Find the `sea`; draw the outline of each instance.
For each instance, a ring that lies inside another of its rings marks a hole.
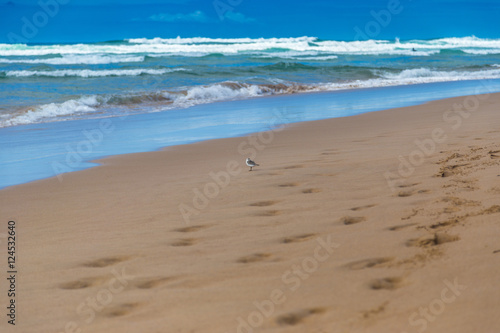
[[[353,41],[327,40],[305,36],[290,38],[236,38],[232,39],[196,38],[139,38],[93,43],[53,44],[0,44],[0,151],[1,188],[91,167],[95,158],[119,154],[154,150],[162,147],[224,137],[239,136],[268,129],[272,118],[283,124],[303,121],[346,116],[396,107],[423,103],[434,99],[500,91],[500,39],[486,39],[473,36],[420,40],[375,40]],[[113,131],[96,134],[103,124],[108,124]],[[93,144],[86,151],[82,142]],[[72,154],[73,162],[69,163],[68,158]]]

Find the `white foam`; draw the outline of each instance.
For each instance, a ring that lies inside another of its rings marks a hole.
[[[0,63],[25,64],[42,64],[61,65],[84,64],[107,64],[118,63],[141,62],[145,60],[145,56],[128,56],[106,55],[91,55],[67,55],[62,57],[54,58],[25,59],[24,58],[12,59],[0,59]]]
[[[396,74],[387,72],[380,73],[382,77],[391,80],[399,81],[405,84],[409,79],[416,83],[422,83],[439,82],[450,81],[490,79],[500,78],[500,70],[493,69],[489,70],[482,70],[473,72],[467,71],[444,71],[434,70],[427,68],[417,68],[415,69],[408,69]]]
[[[98,100],[97,96],[85,96],[78,99],[74,99],[59,103],[53,103],[42,105],[38,107],[24,111],[9,119],[0,122],[0,127],[12,126],[42,122],[43,120],[50,119],[54,120],[54,118],[82,113],[95,112],[97,107],[101,104]]]
[[[186,38],[181,38],[179,35],[177,38],[171,39],[156,38],[150,39],[145,38],[127,39],[128,43],[139,44],[203,44],[201,43],[209,44],[213,43],[222,44],[255,43],[262,42],[284,43],[297,42],[313,42],[318,39],[315,37],[307,37],[307,36],[295,38],[267,38],[269,39],[261,38],[254,39],[250,38],[206,38],[202,37]]]
[[[216,84],[207,86],[193,87],[188,89],[186,95],[181,95],[174,99],[174,105],[184,107],[198,104],[202,104],[225,100],[238,99],[260,96],[265,93],[262,86],[257,85],[243,84],[228,82],[224,84]],[[229,84],[234,84],[234,86],[227,85]]]
[[[91,70],[87,69],[79,70],[71,70],[69,69],[65,70],[43,71],[33,71],[29,70],[13,71],[6,71],[5,76],[22,77],[40,76],[49,77],[82,77],[86,78],[95,77],[118,76],[136,76],[145,74],[154,75],[160,75],[176,71],[183,71],[183,68],[178,68],[174,69],[125,69],[103,70]]]
[[[500,54],[500,49],[475,49],[477,50],[471,49],[463,49],[462,51],[466,53],[477,55],[483,55],[496,54]]]
[[[182,91],[171,91],[157,92],[168,99],[168,101],[159,99],[152,102],[151,98],[143,98],[148,107],[146,112],[160,111],[175,108],[185,108],[201,104],[271,95],[351,89],[380,87],[464,80],[500,79],[500,65],[496,64],[497,69],[481,70],[473,72],[467,71],[441,71],[428,68],[419,68],[403,70],[397,73],[380,70],[372,70],[378,78],[337,83],[299,84],[276,79],[270,80],[273,84],[252,84],[236,82],[223,82],[210,85],[190,87]],[[112,101],[114,96],[87,96],[60,103],[53,103],[39,106],[15,115],[8,119],[0,119],[0,127],[51,121],[56,121],[63,116],[71,117],[73,115],[98,111],[105,115],[108,107],[114,108],[118,107]],[[141,105],[135,98],[133,103]],[[126,99],[126,95],[117,97]],[[132,94],[130,97],[141,97]]]
[[[365,55],[377,55],[381,54],[396,55],[427,56],[438,53],[442,50],[455,49],[470,53],[487,54],[499,52],[500,48],[500,39],[483,39],[475,37],[453,38],[447,38],[432,40],[391,41],[385,40],[344,41],[320,40],[314,37],[284,38],[256,38],[214,39],[201,37],[193,38],[179,38],[170,39],[155,38],[151,39],[142,38],[130,39],[126,42],[113,44],[40,45],[29,46],[21,44],[12,45],[8,44],[0,44],[0,56],[28,56],[65,55],[108,55],[112,57],[119,55],[127,55],[131,56],[160,54],[165,55],[185,55],[201,56],[215,53],[227,55],[242,54],[265,54],[271,56],[278,53],[268,51],[278,49],[290,52],[297,52],[307,54],[315,52],[317,56],[323,56],[344,54]]]
[[[339,56],[331,55],[329,56],[319,56],[313,57],[299,58],[299,60],[305,60],[307,61],[312,60],[316,60],[320,61],[325,60],[331,60],[339,58],[337,57]]]

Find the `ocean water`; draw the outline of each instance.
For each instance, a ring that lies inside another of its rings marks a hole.
[[[345,41],[323,40],[313,37],[258,39],[243,38],[237,39],[184,38],[166,39],[135,39],[87,44],[66,44],[48,45],[0,44],[0,167],[1,171],[0,188],[58,175],[62,181],[64,173],[79,170],[93,166],[92,160],[109,155],[155,150],[162,147],[216,138],[237,136],[268,129],[272,125],[344,116],[420,103],[435,99],[465,95],[500,91],[500,39],[482,39],[473,37],[428,40],[395,40]],[[101,130],[109,124],[110,131]]]
[[[48,45],[0,44],[0,127],[80,119],[84,119],[167,111],[208,103],[273,95],[427,83],[500,78],[500,39],[482,39],[473,37],[428,40],[389,40],[347,41],[324,40],[313,37],[257,39],[244,38],[230,39],[188,38],[163,39],[159,38],[149,39],[144,38],[88,44],[53,44]]]

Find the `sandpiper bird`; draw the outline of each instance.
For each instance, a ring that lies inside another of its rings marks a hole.
[[[250,170],[248,171],[252,171],[252,168],[256,166],[258,166],[260,165],[256,163],[249,158],[247,158],[246,161],[246,165],[250,167]]]

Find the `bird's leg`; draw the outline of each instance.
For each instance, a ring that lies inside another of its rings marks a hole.
[[[252,171],[252,167],[251,166],[249,171]]]

